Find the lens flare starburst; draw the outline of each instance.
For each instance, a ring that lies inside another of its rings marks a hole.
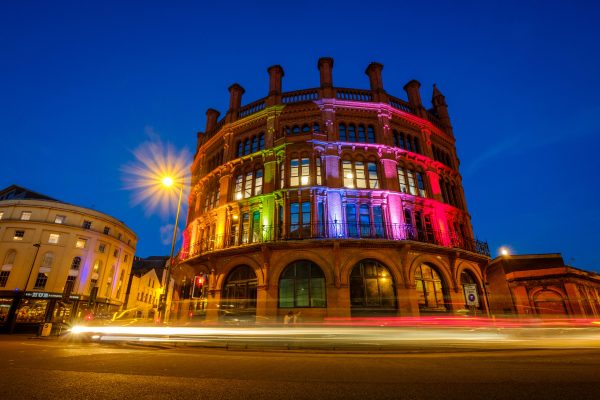
[[[143,143],[132,152],[135,160],[122,167],[124,187],[132,191],[132,201],[133,205],[145,204],[147,214],[158,212],[164,217],[173,213],[177,206],[179,188],[184,187],[184,195],[190,178],[189,170],[191,155],[187,149],[177,151],[171,143],[163,143],[159,138]]]

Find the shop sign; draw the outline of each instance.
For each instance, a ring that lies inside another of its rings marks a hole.
[[[26,298],[43,299],[61,299],[64,297],[62,293],[39,292],[26,292],[25,295]],[[81,296],[77,295],[70,295],[69,298],[71,300],[79,300]]]
[[[477,307],[479,306],[479,302],[477,290],[477,285],[475,284],[464,284],[463,286],[466,300],[466,304],[469,306],[473,306]]]

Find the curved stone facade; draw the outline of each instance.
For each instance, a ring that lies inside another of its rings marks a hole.
[[[34,325],[43,322],[55,322],[76,320],[91,313],[104,314],[117,310],[124,304],[128,282],[137,241],[135,233],[119,220],[97,211],[65,203],[14,186],[0,192],[0,292],[1,322],[7,323],[10,317],[16,316],[15,322],[26,329],[28,324]]]
[[[474,312],[487,309],[480,268],[490,260],[487,244],[474,239],[460,177],[454,137],[444,96],[434,86],[431,110],[427,110],[420,100],[419,83],[414,80],[405,85],[408,101],[391,96],[383,88],[380,63],[371,63],[366,70],[370,84],[370,90],[333,87],[333,59],[321,58],[318,63],[321,87],[282,93],[283,69],[279,66],[269,67],[269,96],[242,107],[243,88],[236,83],[230,87],[230,109],[220,121],[218,111],[208,109],[206,131],[198,134],[198,145],[192,169],[192,181],[188,217],[180,259],[188,269],[208,277],[203,299],[191,301],[189,308],[196,309],[201,302],[209,319],[232,315],[252,315],[277,320],[291,310],[310,320],[357,315],[414,315],[450,313],[469,308]],[[230,273],[241,264],[250,267],[256,280],[229,281]],[[467,304],[464,285],[476,285],[476,305]],[[237,289],[256,298],[248,300],[232,294]],[[187,297],[185,284],[181,297]]]

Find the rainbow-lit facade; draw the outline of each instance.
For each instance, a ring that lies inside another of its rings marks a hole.
[[[481,269],[490,260],[487,244],[474,239],[459,173],[453,133],[444,96],[437,88],[433,89],[432,109],[425,109],[420,98],[420,84],[413,80],[405,85],[408,102],[387,94],[382,85],[382,64],[371,63],[366,70],[370,84],[370,90],[333,87],[331,57],[318,60],[321,87],[282,93],[283,67],[269,67],[269,96],[242,107],[243,88],[237,84],[231,85],[229,110],[220,121],[218,112],[209,108],[205,133],[200,132],[192,170],[192,186],[180,265],[190,275],[207,275],[202,298],[188,303],[191,311],[206,308],[206,318],[214,320],[230,316],[247,315],[278,321],[291,310],[308,320],[365,315],[413,316],[427,314],[486,311],[487,307]],[[476,300],[467,301],[467,292],[476,287]],[[183,282],[181,297],[190,291]]]

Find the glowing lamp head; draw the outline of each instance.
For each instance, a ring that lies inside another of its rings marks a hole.
[[[162,179],[162,184],[167,187],[171,187],[174,183],[173,177],[167,176]]]
[[[242,199],[242,195],[241,193],[237,193],[236,195],[236,199],[238,200]]]
[[[501,247],[500,250],[500,255],[505,256],[511,255],[510,254],[510,253],[508,249],[509,248],[503,247]]]
[[[301,184],[303,185],[307,185],[308,183],[308,177],[306,176],[302,176],[301,179]]]

